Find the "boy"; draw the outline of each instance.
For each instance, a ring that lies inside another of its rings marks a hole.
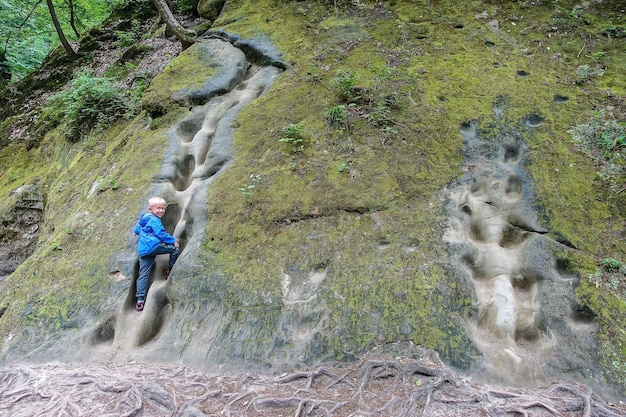
[[[150,274],[155,261],[155,256],[163,254],[169,254],[168,268],[165,279],[168,279],[171,270],[179,255],[179,244],[174,237],[167,232],[162,225],[161,218],[164,214],[166,210],[166,201],[159,197],[153,197],[149,199],[148,208],[149,213],[142,215],[134,229],[135,234],[139,235],[138,245],[139,263],[139,275],[137,279],[136,302],[136,310],[141,312],[144,308],[145,300]]]

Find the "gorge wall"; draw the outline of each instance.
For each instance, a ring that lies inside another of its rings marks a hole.
[[[210,371],[252,369],[275,371],[357,359],[375,347],[403,340],[435,350],[448,365],[480,377],[537,385],[556,377],[621,387],[625,362],[620,349],[624,302],[605,274],[594,277],[603,258],[625,259],[623,197],[597,178],[595,165],[575,148],[567,129],[601,109],[619,119],[624,85],[612,57],[623,53],[622,38],[594,37],[608,53],[606,78],[577,84],[574,70],[588,58],[578,53],[591,44],[571,44],[571,27],[553,22],[559,15],[549,6],[479,5],[360,2],[332,9],[318,2],[228,2],[200,42],[172,59],[144,93],[141,113],[70,145],[64,138],[62,125],[47,132],[37,147],[27,149],[17,141],[1,149],[2,190],[7,196],[41,182],[43,210],[33,207],[41,219],[29,224],[38,240],[34,252],[2,284],[2,362],[62,360],[176,362]],[[182,241],[183,251],[170,280],[164,281],[161,262],[156,267],[145,312],[132,309],[136,263],[132,226],[152,194],[160,194],[170,202],[163,224]],[[616,18],[611,7],[589,6],[601,22]],[[300,125],[302,147],[293,147],[283,135]]]

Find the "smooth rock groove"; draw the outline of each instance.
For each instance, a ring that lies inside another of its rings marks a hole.
[[[596,326],[593,321],[576,315],[577,305],[573,291],[577,278],[564,268],[559,268],[555,254],[564,248],[548,236],[548,230],[540,225],[535,211],[531,180],[524,170],[526,144],[523,136],[531,136],[537,124],[529,125],[524,119],[515,124],[505,119],[506,100],[500,97],[494,105],[495,120],[482,130],[475,121],[462,124],[459,130],[465,141],[465,176],[459,185],[451,191],[449,204],[450,226],[444,236],[457,257],[460,276],[470,280],[475,313],[467,323],[468,333],[483,357],[477,367],[484,376],[515,384],[535,386],[547,382],[557,374],[567,374],[587,378],[592,374],[601,375],[601,369],[586,353],[594,347]]]
[[[105,350],[108,359],[133,357],[133,351],[153,340],[167,327],[172,311],[171,285],[176,285],[176,270],[198,251],[206,224],[206,207],[205,194],[209,185],[232,161],[231,149],[235,118],[241,109],[266,91],[282,70],[272,66],[260,67],[250,64],[243,53],[229,43],[219,40],[204,40],[198,50],[197,54],[211,54],[219,59],[223,71],[206,81],[201,89],[176,93],[175,100],[197,102],[198,97],[208,98],[207,102],[191,108],[189,115],[169,130],[169,146],[160,172],[155,178],[155,184],[146,199],[153,195],[159,195],[168,202],[167,212],[162,220],[165,227],[170,230],[180,243],[181,254],[170,279],[165,281],[165,270],[167,263],[167,255],[158,256],[151,277],[144,311],[140,313],[134,310],[136,284],[133,278],[120,310],[102,322],[89,338],[90,349]]]

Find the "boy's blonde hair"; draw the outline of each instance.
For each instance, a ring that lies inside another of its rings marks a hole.
[[[163,198],[156,196],[152,197],[151,197],[148,202],[148,207],[152,207],[157,204],[166,204],[166,202]]]

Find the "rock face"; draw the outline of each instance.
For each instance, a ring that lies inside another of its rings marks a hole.
[[[89,355],[93,349],[107,349],[110,358],[128,357],[147,358],[156,350],[169,358],[181,356],[188,347],[177,343],[171,345],[168,338],[182,330],[178,327],[186,321],[180,317],[180,310],[174,312],[171,305],[181,300],[172,294],[174,282],[179,290],[188,291],[186,282],[177,282],[178,272],[189,268],[201,255],[201,244],[206,226],[206,189],[216,176],[227,167],[232,158],[230,147],[234,130],[233,123],[239,110],[264,93],[281,71],[275,67],[258,67],[249,63],[241,50],[222,40],[207,40],[198,43],[184,51],[178,59],[193,62],[181,71],[199,73],[203,65],[210,65],[216,73],[195,87],[155,92],[154,98],[165,92],[166,99],[177,103],[196,104],[187,116],[169,131],[170,145],[160,173],[155,178],[156,184],[149,194],[163,197],[169,204],[162,223],[181,243],[181,256],[170,279],[166,280],[164,266],[168,256],[159,256],[151,277],[145,310],[139,314],[134,310],[136,285],[133,279],[124,300],[119,300],[119,309],[94,329],[82,354]],[[121,271],[125,276],[136,277],[134,263],[112,265],[112,270]],[[118,258],[133,259],[135,248],[131,247],[127,254]],[[187,74],[178,74],[185,79]]]
[[[44,192],[39,184],[32,184],[23,186],[13,191],[12,196],[17,199],[10,209],[1,214],[2,226],[0,233],[0,282],[9,275],[26,259],[30,256],[35,249],[44,213]]]
[[[578,278],[557,263],[555,255],[566,247],[549,237],[547,229],[541,225],[534,207],[536,203],[531,179],[525,171],[527,146],[525,141],[542,122],[529,123],[528,119],[517,122],[506,120],[506,100],[500,98],[495,101],[493,120],[489,128],[478,129],[476,121],[464,122],[459,129],[464,138],[466,159],[464,169],[465,174],[458,186],[451,191],[449,208],[451,225],[444,238],[451,245],[462,276],[472,283],[476,313],[469,325],[473,341],[485,358],[485,371],[511,383],[521,380],[531,383],[542,379],[548,369],[550,374],[566,373],[599,379],[602,372],[598,362],[590,360],[586,352],[596,349],[595,335],[598,329],[591,314],[582,314],[574,294]]]
[[[622,301],[609,303],[609,283],[586,279],[597,267],[594,257],[624,254],[603,241],[604,226],[623,223],[622,209],[609,210],[608,200],[589,179],[595,168],[576,152],[565,132],[586,105],[606,108],[606,94],[594,95],[591,85],[582,103],[579,87],[552,75],[573,69],[571,62],[553,60],[539,44],[524,52],[508,35],[530,40],[520,23],[498,32],[473,18],[475,5],[421,8],[410,2],[377,2],[373,8],[354,1],[344,20],[324,2],[295,2],[279,8],[274,2],[244,1],[227,4],[210,33],[169,63],[143,94],[143,113],[128,124],[93,134],[88,143],[65,146],[57,138],[60,128],[47,134],[40,153],[50,200],[43,244],[0,288],[1,361],[67,359],[119,363],[136,362],[174,363],[210,371],[300,369],[334,361],[355,361],[372,348],[401,340],[434,349],[446,363],[468,373],[474,370],[515,383],[539,384],[564,374],[579,381],[604,379],[595,352],[620,353],[606,349],[609,335],[621,347]],[[164,279],[165,259],[157,259],[144,312],[135,312],[136,243],[132,228],[136,215],[154,193],[170,202],[163,225],[181,241],[182,253],[168,281]],[[302,127],[301,147],[293,147],[285,133]],[[289,53],[286,65],[265,37]],[[556,91],[572,100],[554,102]],[[84,221],[81,234],[74,219]],[[457,19],[440,19],[454,12]]]

